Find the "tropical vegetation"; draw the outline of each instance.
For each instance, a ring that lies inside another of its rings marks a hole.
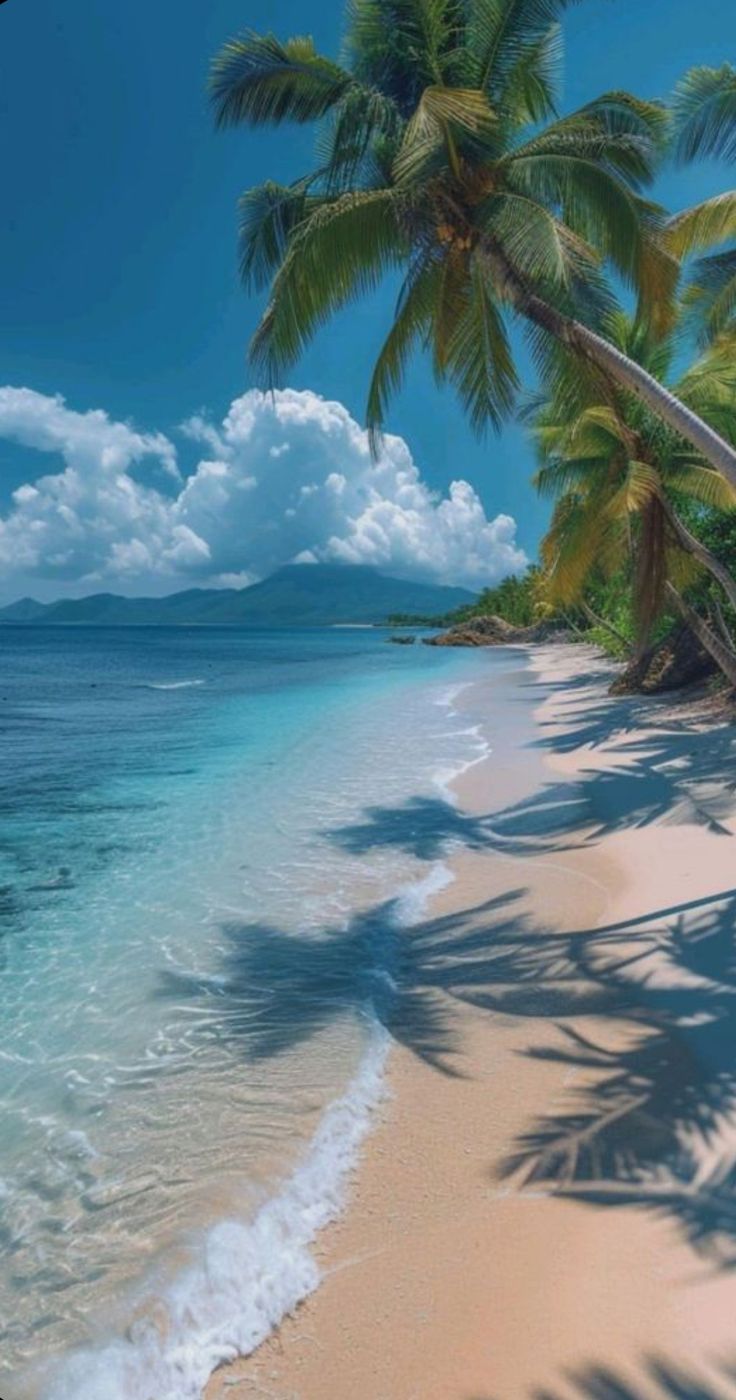
[[[252,360],[268,385],[275,385],[321,326],[356,297],[372,291],[387,274],[402,277],[395,314],[372,374],[365,413],[374,452],[379,452],[389,404],[416,349],[429,351],[436,379],[455,388],[475,431],[498,426],[519,407],[521,383],[511,326],[524,326],[536,360],[540,389],[523,405],[541,456],[537,485],[556,502],[538,571],[504,583],[497,610],[514,622],[558,614],[596,628],[638,656],[673,613],[685,618],[730,680],[736,684],[736,599],[733,513],[736,465],[736,192],[730,190],[671,216],[645,194],[664,160],[736,159],[736,68],[696,68],[684,76],[669,103],[649,101],[619,89],[561,116],[557,99],[562,19],[569,0],[351,0],[341,62],[319,55],[310,39],[246,33],[227,42],[212,65],[211,93],[218,124],[317,123],[317,158],[313,169],[289,186],[270,181],[246,192],[241,201],[241,272],[247,285],[269,290],[268,304],[251,343]]]
[[[736,494],[727,482],[630,394],[613,392],[602,402],[596,394],[597,386],[563,362],[536,407],[532,418],[541,464],[536,480],[537,489],[556,500],[551,526],[542,544],[544,600],[554,608],[580,607],[595,624],[606,626],[605,613],[596,618],[586,592],[593,583],[619,582],[630,601],[630,631],[634,659],[642,657],[662,616],[674,610],[687,621],[718,665],[736,685],[736,651],[722,609],[736,618],[736,577],[698,534],[698,525],[714,515],[730,516],[736,507]],[[682,372],[673,387],[679,398],[721,425],[723,433],[736,441],[736,360],[731,346],[719,341]],[[667,383],[675,351],[675,336],[654,337],[650,330],[619,312],[609,319],[608,334],[622,349]],[[714,592],[715,626],[694,613],[687,594],[707,583]],[[613,627],[609,619],[608,627],[621,641],[627,628]]]

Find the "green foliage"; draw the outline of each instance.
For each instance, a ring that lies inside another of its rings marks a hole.
[[[640,196],[651,180],[666,138],[667,120],[664,107],[614,91],[561,118],[556,112],[561,18],[570,0],[350,0],[342,65],[317,55],[311,40],[246,34],[226,44],[212,66],[211,93],[218,123],[319,122],[318,160],[313,170],[289,189],[270,183],[247,193],[241,202],[241,267],[247,283],[271,285],[271,299],[252,344],[253,359],[270,386],[289,369],[320,325],[349,300],[373,288],[384,274],[400,266],[406,275],[395,319],[376,366],[366,412],[375,450],[392,394],[400,387],[409,357],[416,349],[429,349],[437,378],[453,385],[476,432],[499,427],[513,409],[518,383],[506,325],[510,311],[530,294],[598,325],[601,266],[608,262],[643,296],[666,306],[677,266],[656,242],[661,213]]]
[[[729,191],[696,205],[669,221],[665,235],[668,247],[679,258],[707,252],[709,256],[700,256],[691,268],[686,300],[693,320],[707,342],[736,327],[736,192]],[[736,163],[736,69],[729,63],[719,68],[697,67],[687,73],[676,88],[673,101],[674,130],[676,155],[682,162],[705,156],[718,157]]]
[[[499,584],[484,589],[474,603],[464,605],[442,616],[421,617],[404,614],[397,614],[390,617],[389,622],[393,625],[448,627],[480,617],[492,615],[500,617],[513,626],[526,627],[546,617],[554,615],[550,609],[546,608],[540,595],[541,572],[537,566],[531,566],[524,574],[507,576]]]
[[[736,576],[736,511],[725,512],[703,506],[695,500],[682,504],[680,512],[688,527],[729,571],[732,575]],[[707,614],[712,614],[716,606],[720,609],[727,626],[736,643],[736,611],[730,607],[721,590],[708,574],[702,573],[690,588],[687,595],[694,606]]]
[[[566,355],[549,362],[547,397],[538,397],[531,414],[541,464],[536,480],[538,489],[556,500],[551,525],[541,549],[547,598],[562,607],[593,611],[609,628],[595,626],[596,641],[608,629],[607,649],[643,648],[653,638],[665,613],[666,582],[670,581],[681,591],[708,590],[714,585],[675,526],[686,508],[696,516],[691,532],[705,544],[700,526],[702,519],[736,520],[736,497],[726,481],[691,452],[630,393],[609,391],[601,402],[600,386],[579,376]],[[732,435],[736,429],[733,408],[736,373],[731,347],[719,342],[691,365],[676,383],[679,397]],[[663,378],[672,360],[673,344],[654,335],[646,325],[617,312],[608,318],[609,339]]]
[[[213,64],[211,76],[211,95],[218,125],[230,125],[245,121],[260,124],[290,120],[303,123],[321,117],[345,94],[351,83],[350,75],[315,52],[313,40],[309,37],[293,38],[282,44],[272,33],[264,36],[248,32],[225,44]]]
[[[537,594],[540,570],[532,565],[523,575],[510,575],[494,586],[483,590],[476,604],[466,609],[460,609],[456,615],[458,621],[464,621],[471,617],[492,615],[499,616],[512,625],[520,627],[529,626],[540,619],[539,601]]]
[[[676,152],[680,161],[689,161],[697,157],[714,156],[736,161],[736,69],[729,63],[724,63],[719,69],[703,66],[694,68],[685,75],[676,88],[673,102],[676,136]]]
[[[536,484],[556,502],[539,569],[504,581],[452,620],[493,612],[522,627],[543,616],[563,615],[614,648],[643,643],[663,625],[666,584],[714,602],[714,586],[673,525],[673,512],[695,512],[696,526],[719,536],[719,548],[732,548],[733,496],[724,479],[635,395],[595,369],[595,347],[573,359],[567,346],[581,341],[558,317],[573,316],[605,337],[639,374],[655,407],[658,381],[722,438],[717,464],[736,442],[736,193],[722,194],[670,219],[643,195],[669,142],[681,161],[708,154],[736,160],[736,68],[694,68],[678,85],[671,108],[612,91],[564,116],[557,111],[561,18],[571,0],[350,0],[342,64],[316,54],[312,40],[246,33],[225,46],[212,67],[212,97],[217,123],[317,122],[318,154],[314,168],[288,188],[271,182],[247,193],[241,203],[241,269],[247,284],[270,287],[270,300],[252,343],[251,356],[269,386],[277,383],[332,314],[398,269],[404,278],[396,312],[374,370],[366,413],[375,453],[389,407],[415,350],[429,351],[437,380],[453,386],[476,432],[499,427],[514,408],[519,383],[507,329],[510,314],[526,316],[545,391],[532,408],[541,464]],[[677,286],[682,259],[693,259],[685,302],[702,333],[707,352],[672,385]],[[614,306],[605,279],[610,269],[636,294],[637,315],[629,320]]]

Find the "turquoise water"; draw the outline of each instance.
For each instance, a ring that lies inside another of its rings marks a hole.
[[[436,789],[485,750],[482,736],[452,709],[456,691],[503,658],[451,650],[386,646],[383,634],[358,629],[266,634],[222,630],[9,628],[0,633],[3,822],[0,850],[0,995],[4,1028],[0,1054],[0,1395],[89,1400],[189,1400],[222,1356],[254,1345],[317,1280],[308,1247],[315,1230],[338,1208],[341,1186],[377,1098],[386,1043],[381,1005],[390,996],[393,926],[414,916],[443,875],[436,861],[416,859],[392,843],[366,853],[341,837],[371,806],[394,807]],[[404,897],[349,938],[345,930],[402,888]]]

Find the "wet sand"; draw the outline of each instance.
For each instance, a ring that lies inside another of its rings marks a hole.
[[[346,1216],[324,1233],[319,1252],[324,1284],[255,1355],[215,1374],[206,1400],[248,1395],[278,1400],[727,1400],[736,1394],[736,887],[733,729],[706,729],[655,701],[613,700],[605,694],[606,671],[587,648],[536,649],[531,658],[540,687],[552,687],[537,715],[537,748],[520,757],[495,755],[463,776],[457,789],[472,839],[452,862],[456,880],[436,898],[425,922],[407,935],[406,984],[389,1072],[390,1097],[365,1151]],[[531,785],[528,764],[545,766]],[[497,774],[506,765],[502,802]]]

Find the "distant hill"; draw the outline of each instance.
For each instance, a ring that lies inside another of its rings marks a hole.
[[[25,597],[0,610],[1,621],[11,622],[26,623],[34,621],[46,611],[45,605],[29,597]]]
[[[160,598],[129,598],[106,593],[75,600],[65,599],[45,605],[27,597],[0,610],[0,623],[120,626],[129,625],[225,625],[255,627],[314,626],[342,623],[381,623],[397,613],[430,616],[442,615],[474,601],[474,595],[465,589],[418,583],[386,576],[366,566],[316,565],[287,565],[268,578],[247,588],[215,590],[193,589]]]

